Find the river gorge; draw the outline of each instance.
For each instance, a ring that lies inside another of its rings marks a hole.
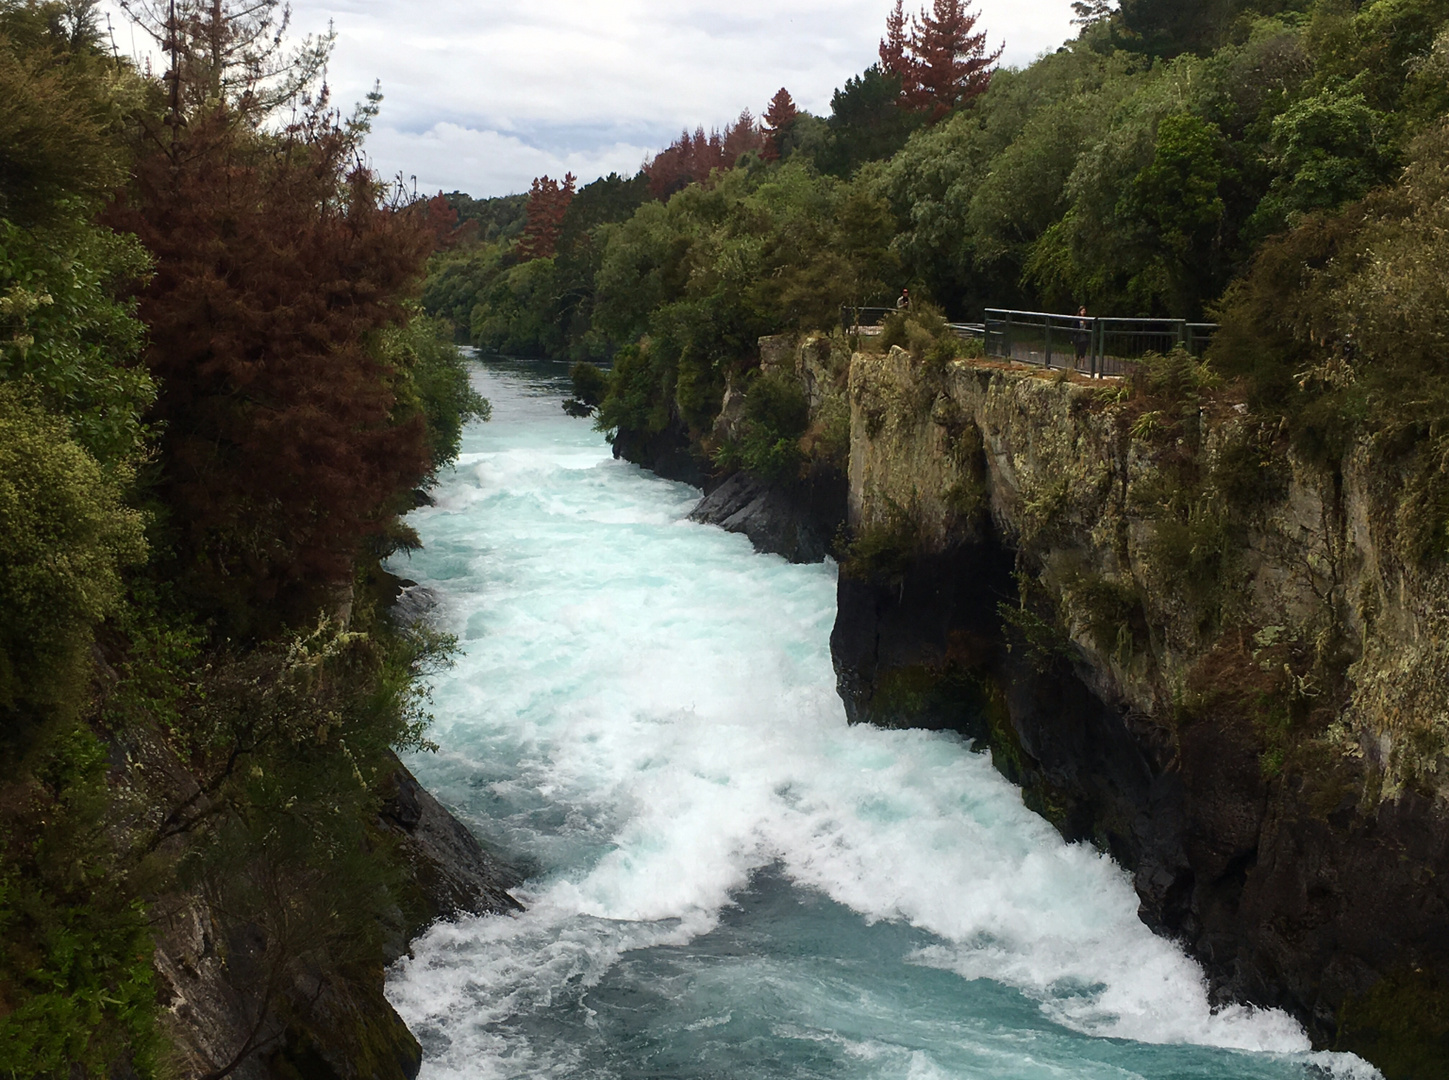
[[[828,649],[837,598],[834,563],[798,565],[753,550],[747,538],[686,520],[700,493],[614,458],[604,437],[558,408],[567,386],[565,364],[496,360],[483,362],[475,380],[494,405],[494,420],[469,429],[457,468],[412,519],[426,548],[393,566],[437,602],[432,618],[462,641],[457,665],[435,679],[436,753],[409,760],[422,782],[525,873],[522,915],[469,917],[436,925],[390,973],[387,995],[424,1046],[423,1077],[783,1077],[1366,1078],[1378,1074],[1352,1055],[1312,1053],[1301,1026],[1284,1012],[1212,1006],[1198,964],[1140,922],[1130,876],[1090,844],[1068,844],[961,735],[848,724]]]

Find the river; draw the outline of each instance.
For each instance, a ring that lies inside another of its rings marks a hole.
[[[1128,876],[1091,847],[1065,844],[982,756],[952,735],[847,726],[827,648],[835,607],[834,565],[797,566],[753,552],[747,539],[684,520],[699,492],[612,459],[604,437],[562,411],[566,365],[501,360],[479,363],[474,381],[494,405],[494,420],[468,429],[457,468],[411,519],[427,546],[392,568],[438,593],[437,621],[461,638],[459,662],[436,679],[432,736],[441,749],[409,761],[421,780],[490,843],[528,866],[521,916],[473,918],[434,927],[390,975],[387,995],[424,1044],[423,1079],[511,1077],[634,1078],[912,1078],[1152,1080],[1365,1080],[1378,1074],[1350,1055],[1311,1054],[1301,1028],[1285,1014],[1234,1007],[1212,1012],[1198,966],[1141,925]]]

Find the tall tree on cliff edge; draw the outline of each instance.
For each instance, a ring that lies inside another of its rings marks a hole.
[[[545,175],[534,179],[531,186],[526,211],[526,224],[516,250],[521,261],[550,257],[555,253],[559,235],[566,213],[575,193],[576,177],[569,171],[561,183]]]
[[[793,128],[798,117],[798,110],[786,88],[782,87],[773,97],[764,116],[763,136],[766,141],[761,155],[767,160],[779,160],[784,154],[786,140]]]
[[[933,0],[931,8],[911,17],[908,35],[902,0],[898,0],[887,18],[886,37],[880,42],[879,53],[883,71],[900,79],[902,107],[924,115],[933,124],[987,90],[993,70],[1005,46],[987,53],[985,31],[974,31],[979,15],[971,10],[970,0]]]
[[[347,121],[330,107],[325,87],[309,92],[320,65],[315,53],[279,60],[270,3],[235,11],[215,0],[167,8],[154,25],[170,56],[166,125],[147,128],[134,184],[107,214],[110,225],[135,233],[155,258],[155,276],[139,291],[140,313],[150,332],[145,361],[162,386],[154,413],[161,426],[163,529],[178,561],[176,575],[198,606],[233,634],[266,634],[269,622],[309,619],[330,592],[349,580],[364,544],[383,545],[403,498],[429,471],[423,418],[397,396],[406,375],[380,353],[379,334],[407,318],[404,302],[417,285],[432,242],[422,210],[386,200],[380,183],[360,162],[359,143],[381,95]],[[268,127],[269,117],[290,103],[296,119]]]

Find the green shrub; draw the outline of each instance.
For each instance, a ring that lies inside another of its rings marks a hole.
[[[586,417],[593,414],[601,405],[607,393],[609,385],[609,376],[597,366],[587,361],[580,361],[573,364],[569,371],[572,385],[572,397],[564,402],[564,409],[573,416]]]
[[[716,463],[724,467],[741,467],[764,480],[784,479],[795,472],[803,459],[800,442],[809,422],[808,400],[796,380],[789,376],[767,374],[756,376],[745,393],[743,420],[739,439],[722,447],[716,456]]]
[[[455,460],[461,443],[462,428],[469,422],[490,419],[491,404],[473,389],[470,379],[470,365],[454,342],[451,326],[443,320],[415,314],[405,329],[413,359],[410,371],[412,384],[427,424],[427,438],[431,461],[434,472]]]
[[[149,257],[135,238],[77,222],[53,224],[39,230],[24,230],[0,218],[0,380],[28,380],[49,409],[68,418],[73,438],[105,467],[140,459],[149,434],[142,418],[156,397],[156,384],[137,358],[145,330],[130,305],[117,302],[113,291],[124,282],[144,277],[149,270]]]
[[[876,339],[877,347],[886,351],[895,346],[903,347],[916,360],[935,367],[942,367],[952,359],[982,352],[961,338],[951,329],[942,310],[935,305],[921,301],[908,310],[894,312],[886,317],[881,335]]]
[[[877,579],[898,580],[913,564],[920,550],[920,527],[907,510],[891,502],[883,520],[857,530],[852,537],[843,533],[837,539],[835,546],[841,574],[863,580]]]
[[[652,342],[645,340],[636,345],[625,346],[616,353],[609,377],[608,388],[598,410],[595,426],[598,430],[609,433],[619,430],[645,434],[657,434],[667,427],[670,419],[675,377],[672,367],[662,361]]]
[[[106,778],[107,750],[84,725],[72,722],[51,731],[30,759],[32,782],[8,790],[5,828],[0,839],[0,1075],[53,1079],[122,1075],[156,1076],[160,1044],[155,1025],[156,999],[152,969],[153,942],[127,853],[121,846]]]
[[[1065,592],[1073,610],[1083,618],[1088,634],[1098,651],[1125,666],[1136,651],[1148,644],[1147,625],[1140,592],[1135,583],[1120,581],[1097,574],[1088,573],[1074,576],[1065,583]]]
[[[15,384],[0,383],[0,536],[6,537],[0,558],[0,708],[4,742],[23,744],[26,734],[48,718],[78,706],[89,680],[89,650],[93,627],[118,607],[122,597],[121,568],[144,559],[146,551],[140,514],[122,504],[120,474],[106,474],[92,456],[70,438],[67,423],[38,404]]]

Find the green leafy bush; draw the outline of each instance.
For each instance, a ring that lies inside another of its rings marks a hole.
[[[11,744],[58,711],[74,710],[85,696],[92,628],[121,604],[123,568],[145,558],[142,515],[122,503],[122,473],[106,473],[96,460],[70,437],[69,426],[16,384],[0,382],[0,534],[6,538],[0,557],[0,671],[0,713],[6,720],[1,738]]]
[[[572,365],[570,372],[573,396],[564,402],[564,409],[571,415],[581,417],[593,415],[601,405],[608,391],[609,383],[608,375],[597,366],[586,361],[579,361]]]
[[[469,364],[454,342],[451,327],[445,320],[414,312],[407,322],[387,330],[387,357],[401,374],[398,396],[405,409],[416,409],[424,418],[433,476],[457,457],[464,425],[475,420],[487,420],[491,415],[491,404],[471,387]]]
[[[155,1025],[156,999],[152,968],[154,946],[135,876],[135,866],[114,823],[113,801],[106,782],[107,750],[87,728],[73,722],[53,731],[30,759],[32,783],[10,792],[0,844],[0,1067],[0,1074],[56,1080],[126,1074],[149,1078],[157,1076],[161,1042]]]
[[[736,442],[728,444],[716,455],[717,463],[725,467],[742,467],[754,475],[767,480],[785,479],[797,470],[804,457],[799,442],[809,423],[808,401],[797,380],[788,376],[773,373],[759,376],[752,381],[745,395],[741,437]]]

